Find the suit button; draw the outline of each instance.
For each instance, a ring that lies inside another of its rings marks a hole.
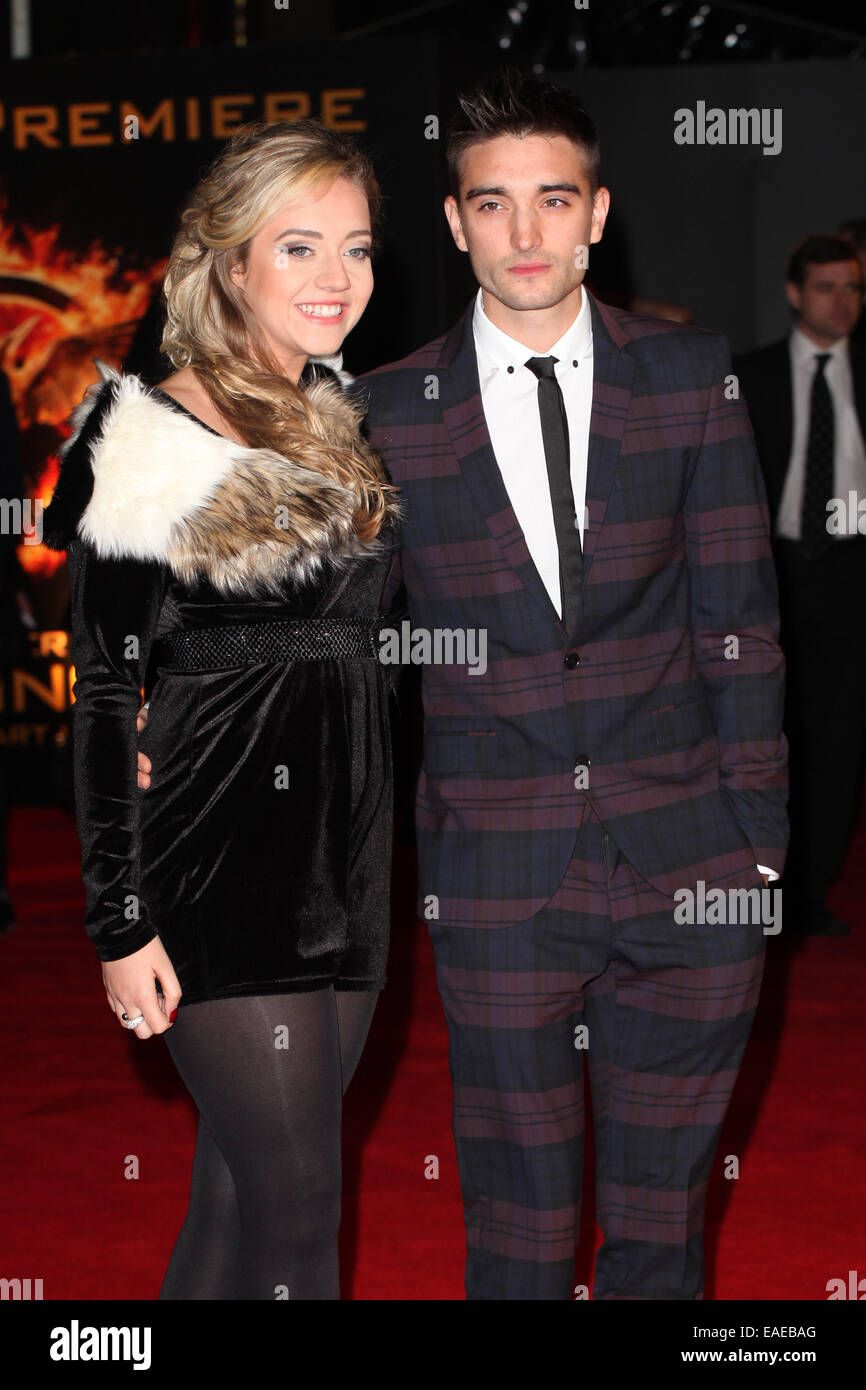
[[[591,764],[591,758],[586,754],[580,753],[575,760],[575,771],[582,767],[589,768]]]
[[[570,651],[565,655],[564,664],[567,669],[572,670],[580,664],[580,655],[575,651]]]

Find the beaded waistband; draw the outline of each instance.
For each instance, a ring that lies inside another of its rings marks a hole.
[[[170,632],[156,640],[153,649],[153,662],[162,669],[189,673],[298,660],[347,659],[377,660],[379,655],[378,634],[386,619],[363,623],[324,618],[301,618],[292,620],[227,625]]]

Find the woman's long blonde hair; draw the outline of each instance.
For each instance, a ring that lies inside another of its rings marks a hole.
[[[374,231],[380,204],[379,189],[370,163],[349,138],[311,119],[279,123],[252,122],[238,128],[191,193],[172,247],[163,285],[167,317],[160,347],[177,369],[190,365],[224,420],[252,447],[264,447],[333,478],[356,493],[355,530],[362,541],[374,540],[397,494],[385,479],[380,460],[358,432],[347,441],[344,416],[341,429],[321,404],[315,406],[303,390],[285,378],[230,273],[233,266],[246,261],[250,240],[280,206],[319,187],[324,191],[338,175],[353,180],[366,195]]]

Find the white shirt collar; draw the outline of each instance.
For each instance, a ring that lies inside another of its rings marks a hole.
[[[477,347],[485,354],[491,369],[504,371],[520,369],[529,374],[524,364],[529,357],[540,355],[533,349],[525,346],[502,331],[488,318],[483,307],[483,290],[479,287],[473,311],[473,331]],[[559,359],[555,373],[559,378],[583,358],[592,355],[592,323],[587,291],[583,289],[580,310],[568,329],[544,356],[552,355]]]
[[[814,359],[817,354],[829,353],[833,358],[844,359],[848,343],[848,337],[844,336],[837,340],[829,347],[820,347],[804,334],[798,327],[794,326],[791,331],[791,348],[795,364],[799,366],[814,366]]]

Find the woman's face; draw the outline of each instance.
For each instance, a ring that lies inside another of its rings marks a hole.
[[[360,186],[339,175],[323,194],[287,203],[260,228],[250,243],[246,265],[232,267],[231,278],[244,294],[266,340],[289,379],[296,383],[308,357],[335,354],[365,309],[373,288],[370,216],[366,197]]]

